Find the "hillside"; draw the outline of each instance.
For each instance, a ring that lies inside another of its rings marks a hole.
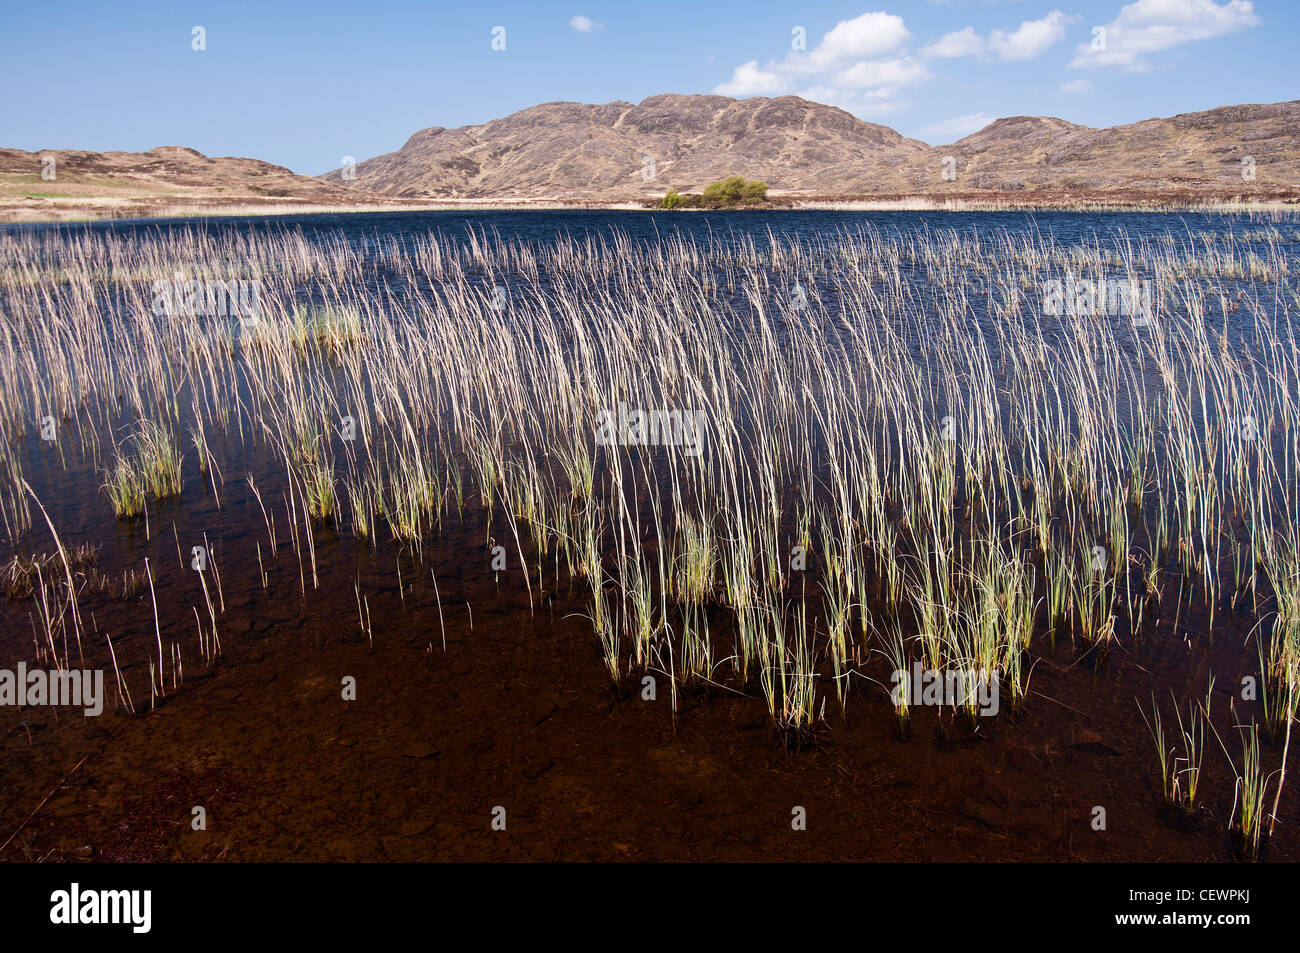
[[[55,149],[36,152],[0,148],[0,221],[25,221],[180,214],[209,214],[266,210],[286,211],[358,205],[391,205],[393,198],[293,173],[288,169],[255,159],[205,156],[194,149],[167,145],[138,153]],[[53,159],[53,179],[42,178],[47,159]]]
[[[657,95],[636,104],[546,103],[483,124],[452,129],[433,127],[416,132],[399,150],[358,164],[356,186],[394,196],[431,199],[492,198],[605,201],[645,200],[672,188],[691,192],[731,173],[765,181],[779,194],[857,196],[952,196],[969,194],[1095,197],[1275,198],[1300,195],[1300,102],[1226,107],[1098,130],[1042,116],[1003,118],[950,145],[929,145],[840,110],[795,97],[734,99],[715,95]],[[1242,159],[1253,157],[1255,179],[1242,179]],[[944,159],[952,156],[954,179],[944,179]],[[340,181],[336,171],[323,178]]]
[[[731,174],[765,181],[776,202],[921,201],[993,202],[1044,206],[1090,202],[1194,204],[1221,201],[1300,201],[1300,101],[1225,107],[1097,130],[1051,117],[1007,116],[952,144],[930,145],[843,111],[795,97],[733,99],[724,96],[663,94],[632,104],[545,103],[481,125],[419,130],[399,150],[359,163],[355,180],[345,182],[339,171],[312,178],[257,159],[207,156],[188,148],[168,145],[139,153],[48,150],[33,152],[0,148],[0,221],[414,208],[440,205],[653,203],[668,190],[695,192]],[[43,161],[54,159],[55,180],[42,179]],[[1247,156],[1254,178],[1242,178]]]

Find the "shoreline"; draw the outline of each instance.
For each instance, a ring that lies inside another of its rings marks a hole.
[[[218,218],[276,218],[307,215],[431,212],[568,211],[638,211],[668,214],[723,212],[879,211],[1020,212],[1177,213],[1181,212],[1238,213],[1300,211],[1300,199],[1277,199],[1255,202],[1232,200],[1185,201],[1173,199],[1122,199],[1088,198],[1033,201],[1002,201],[979,198],[934,199],[925,197],[825,198],[811,196],[807,198],[785,197],[755,205],[712,209],[706,208],[663,209],[645,201],[595,201],[543,199],[455,200],[430,201],[410,204],[304,205],[233,203],[229,206],[184,206],[162,209],[160,214],[97,214],[93,207],[67,209],[68,214],[25,214],[36,210],[0,207],[0,227],[38,225],[81,225],[107,222],[126,223],[156,221],[179,221]]]

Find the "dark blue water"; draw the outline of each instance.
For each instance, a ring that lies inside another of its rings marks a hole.
[[[619,231],[641,242],[679,233],[700,240],[713,238],[726,242],[739,235],[765,240],[769,233],[784,239],[824,239],[844,230],[875,229],[889,236],[934,234],[1035,236],[1063,245],[1098,242],[1105,248],[1121,237],[1134,241],[1168,234],[1181,242],[1199,234],[1234,235],[1275,226],[1289,244],[1300,243],[1300,213],[1128,212],[1009,211],[1005,212],[905,211],[747,211],[669,212],[613,210],[438,210],[165,220],[137,219],[70,224],[48,223],[3,226],[8,230],[111,231],[123,235],[140,232],[258,233],[300,229],[305,235],[342,235],[364,247],[370,240],[425,236],[431,232],[459,240],[473,232],[499,235],[502,239],[544,244],[559,235],[608,238]]]

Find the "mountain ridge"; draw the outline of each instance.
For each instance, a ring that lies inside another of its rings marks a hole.
[[[363,205],[385,206],[399,204],[390,197],[295,173],[288,169],[259,159],[236,157],[211,157],[186,146],[164,145],[141,152],[48,149],[31,152],[0,147],[0,221],[42,221],[110,217],[146,217],[262,210],[305,211]]]
[[[710,182],[734,174],[766,181],[776,194],[903,195],[942,196],[963,193],[1145,191],[1157,195],[1200,191],[1212,195],[1276,195],[1300,192],[1300,101],[1228,106],[1102,128],[1088,127],[1055,117],[1005,116],[950,144],[931,145],[834,107],[793,96],[736,99],[718,95],[656,94],[636,103],[587,104],[561,101],[537,104],[488,122],[453,128],[434,126],[415,131],[399,149],[358,163],[354,185],[394,197],[431,199],[546,198],[595,201],[638,201],[675,189],[696,192]],[[1241,175],[1248,157],[1253,178]],[[320,178],[343,181],[336,170]]]
[[[921,207],[1056,207],[1088,204],[1185,206],[1222,202],[1300,202],[1300,101],[1230,105],[1099,129],[1044,116],[1005,116],[950,144],[932,145],[833,107],[792,96],[739,99],[716,95],[655,94],[637,103],[545,102],[484,123],[454,128],[432,126],[414,131],[398,150],[361,161],[346,181],[340,170],[312,177],[254,158],[212,157],[180,145],[158,146],[144,152],[0,149],[0,221],[42,221],[84,218],[242,214],[499,205],[653,205],[670,189],[691,193],[732,174],[768,182],[773,203],[842,206],[853,203],[917,204]],[[52,158],[54,179],[42,174]]]

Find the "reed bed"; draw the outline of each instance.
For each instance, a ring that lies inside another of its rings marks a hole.
[[[1294,324],[1300,308],[1294,215],[1230,218],[1228,228],[1065,243],[1037,233],[892,231],[863,226],[814,237],[673,234],[641,243],[619,232],[530,243],[485,231],[352,240],[291,230],[0,233],[0,515],[13,547],[33,532],[33,498],[20,488],[33,453],[100,467],[109,504],[121,518],[147,515],[149,499],[182,493],[180,434],[190,432],[200,474],[221,468],[220,445],[254,446],[280,462],[281,488],[255,487],[273,553],[277,534],[266,505],[282,494],[304,593],[316,578],[316,539],[325,524],[377,547],[390,539],[419,558],[439,546],[444,519],[481,519],[488,552],[503,548],[532,599],[544,589],[584,591],[594,644],[613,683],[666,672],[674,689],[723,685],[764,695],[774,726],[794,741],[808,740],[853,690],[880,684],[880,667],[975,670],[999,679],[1012,714],[1027,702],[1034,661],[1064,647],[1099,666],[1118,645],[1175,634],[1209,640],[1226,612],[1254,622],[1269,737],[1286,735],[1300,699],[1300,358]],[[1150,314],[1046,314],[1043,287],[1083,280],[1141,282],[1152,290]],[[1172,726],[1154,710],[1153,735],[1165,761],[1174,727],[1195,764],[1165,764],[1165,800],[1194,810],[1204,733],[1192,708]],[[224,312],[211,283],[255,282],[256,318]],[[1261,794],[1253,787],[1240,800],[1245,828],[1258,830]],[[199,623],[206,658],[217,639],[212,599]],[[980,724],[974,697],[949,705]],[[900,735],[912,717],[907,700],[894,704]],[[55,645],[58,607],[49,612],[46,641]]]

